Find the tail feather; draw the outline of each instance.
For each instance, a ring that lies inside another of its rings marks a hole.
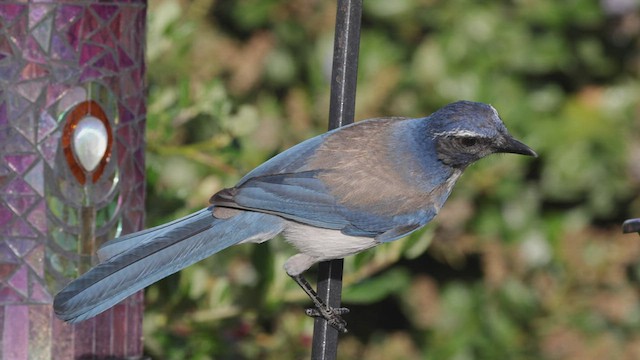
[[[54,298],[54,310],[61,319],[71,322],[78,322],[94,316],[106,310],[132,294],[155,282],[228,247],[241,242],[262,241],[272,238],[284,229],[284,220],[275,216],[250,212],[244,212],[226,220],[212,218],[211,210],[205,210],[163,226],[127,236],[124,240],[116,238],[112,244],[107,243],[107,247],[124,251],[117,254],[114,250],[106,261],[98,265],[68,285]]]

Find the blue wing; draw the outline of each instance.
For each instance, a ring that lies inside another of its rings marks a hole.
[[[269,213],[302,223],[323,228],[341,230],[345,235],[373,237],[382,242],[391,241],[402,237],[424,225],[434,216],[437,210],[428,206],[397,212],[389,211],[406,199],[401,198],[378,196],[376,188],[369,188],[371,206],[356,206],[335,193],[324,180],[327,176],[346,179],[345,183],[349,182],[352,175],[347,167],[340,167],[340,160],[326,154],[327,140],[332,136],[348,143],[350,149],[358,148],[358,141],[363,142],[359,153],[344,155],[356,159],[347,161],[371,160],[367,140],[366,127],[360,127],[351,132],[359,136],[351,136],[345,127],[310,139],[278,155],[246,175],[235,187],[223,190],[213,196],[210,202],[215,205],[238,208]],[[349,186],[367,186],[354,180]],[[355,163],[354,168],[367,165]],[[378,133],[380,129],[371,129]]]

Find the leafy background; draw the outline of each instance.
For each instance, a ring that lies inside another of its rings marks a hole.
[[[636,234],[621,235],[622,220],[640,216],[640,106],[639,2],[632,0],[507,1],[367,0],[364,4],[356,119],[390,115],[421,117],[452,101],[466,99],[491,103],[498,109],[512,133],[539,152],[539,159],[507,155],[490,157],[467,169],[440,215],[423,232],[346,259],[344,302],[353,312],[346,316],[351,332],[341,338],[338,357],[345,359],[640,359],[640,300],[638,291],[640,244]],[[159,0],[150,2],[147,47],[149,92],[147,142],[148,192],[148,226],[161,223],[207,205],[208,197],[223,187],[231,186],[245,173],[277,153],[326,129],[335,8],[334,1],[302,0]],[[233,247],[147,289],[145,322],[146,350],[154,359],[300,359],[309,358],[313,322],[302,314],[309,300],[285,274],[281,265],[294,252],[280,239],[263,244]]]

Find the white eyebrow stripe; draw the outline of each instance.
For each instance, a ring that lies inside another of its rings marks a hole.
[[[458,129],[434,134],[436,136],[451,137],[449,136],[460,137],[487,137],[483,135],[469,130]]]

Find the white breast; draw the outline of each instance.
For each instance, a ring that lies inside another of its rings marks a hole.
[[[283,234],[286,240],[299,250],[299,252],[320,261],[343,258],[373,247],[379,244],[374,238],[348,236],[343,234],[338,230],[323,229],[290,221],[286,225]]]

